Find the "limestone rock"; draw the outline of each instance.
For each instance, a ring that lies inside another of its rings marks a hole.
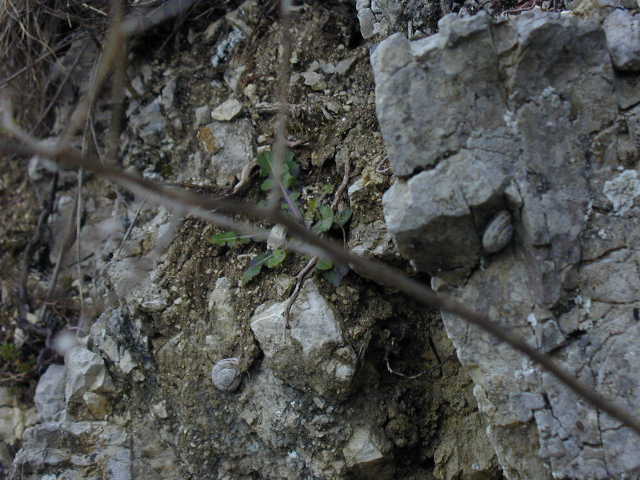
[[[235,179],[240,177],[243,168],[253,160],[254,150],[254,136],[251,121],[247,119],[242,119],[232,122],[221,122],[217,121],[200,128],[197,135],[201,146],[201,152],[194,156],[187,170],[179,175],[186,179],[209,183],[213,180],[215,184],[221,187],[231,185]]]
[[[438,35],[411,42],[397,33],[384,40],[372,54],[378,116],[397,179],[384,196],[385,219],[402,255],[449,287],[451,294],[470,307],[485,313],[553,357],[587,384],[637,410],[640,384],[632,375],[640,366],[633,353],[621,354],[628,339],[637,337],[629,306],[640,298],[635,272],[638,219],[636,171],[615,165],[617,161],[635,162],[636,114],[617,110],[632,105],[637,94],[612,67],[621,68],[622,60],[615,58],[614,37],[595,20],[535,11],[497,22],[482,14],[467,18],[443,17]],[[513,350],[449,314],[443,314],[446,330],[476,385],[473,393],[486,420],[488,436],[506,478],[608,478],[638,473],[638,453],[628,429],[604,426],[598,414]],[[504,251],[485,257],[479,245],[486,222],[501,209],[511,213],[515,236]],[[629,13],[618,11],[611,20],[633,21]],[[609,163],[593,162],[589,146]],[[626,332],[624,336],[607,337],[613,331]],[[610,128],[617,122],[629,128]],[[620,352],[607,357],[608,348]]]
[[[104,422],[81,422],[69,423],[47,422],[28,429],[25,433],[25,448],[21,449],[15,457],[11,474],[11,479],[41,480],[45,473],[61,478],[69,478],[76,479],[87,478],[83,473],[89,468],[95,469],[97,478],[108,478],[116,480],[128,480],[132,479],[131,472],[132,456],[129,447],[129,436],[124,430]]]
[[[265,355],[267,362],[278,377],[295,385],[300,383],[308,385],[321,395],[343,395],[347,393],[355,371],[356,360],[355,354],[350,347],[346,346],[342,334],[339,320],[331,306],[320,293],[313,280],[307,280],[298,298],[291,309],[290,322],[290,330],[286,331],[284,314],[286,302],[267,304],[258,307],[251,319],[251,328]]]
[[[143,335],[140,321],[133,321],[132,317],[122,307],[104,312],[92,326],[90,334],[90,346],[103,355],[114,367],[114,373],[126,378],[135,368],[141,370],[144,366],[144,358],[148,355],[147,338]]]
[[[76,400],[81,399],[83,394],[88,391],[97,392],[109,392],[113,390],[113,383],[102,358],[95,353],[82,347],[77,347],[67,352],[65,359],[66,374],[65,393],[65,401],[68,406]]]
[[[232,120],[241,112],[242,108],[242,104],[236,99],[230,98],[215,108],[211,113],[211,119],[221,122],[228,122]]]
[[[34,398],[39,417],[42,422],[57,421],[64,415],[65,405],[66,368],[62,365],[53,364],[49,366],[38,382]]]
[[[225,277],[221,277],[216,280],[214,289],[209,293],[207,309],[209,313],[209,320],[211,323],[211,334],[206,337],[205,341],[207,345],[211,350],[212,356],[221,358],[233,353],[233,348],[237,343],[242,333],[241,324],[237,316],[235,300],[236,289],[232,287],[231,281]]]
[[[385,460],[389,460],[390,443],[382,434],[367,426],[355,428],[347,444],[343,449],[343,452],[347,466],[350,467],[359,478],[382,478],[380,479],[392,478],[393,472],[385,464]]]
[[[608,48],[614,65],[618,69],[622,71],[632,72],[636,72],[640,71],[640,17],[632,15],[629,11],[621,9],[614,9],[606,19],[603,26],[606,34]]]

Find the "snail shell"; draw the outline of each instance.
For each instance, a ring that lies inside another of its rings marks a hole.
[[[235,391],[239,386],[241,379],[241,374],[239,366],[240,363],[238,358],[226,358],[215,363],[212,369],[212,380],[215,387],[219,390],[229,392]]]
[[[482,246],[487,253],[496,253],[506,247],[513,237],[513,228],[511,214],[506,210],[502,210],[491,220],[487,226],[482,239]]]

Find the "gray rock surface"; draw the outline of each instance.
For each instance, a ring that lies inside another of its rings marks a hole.
[[[242,104],[235,98],[231,98],[214,108],[211,114],[212,119],[218,121],[223,122],[227,122],[232,120],[241,112],[242,108]]]
[[[95,353],[83,347],[79,346],[70,350],[65,357],[65,366],[66,370],[64,396],[67,409],[75,411],[76,404],[83,404],[87,406],[87,398],[90,404],[96,397],[85,397],[86,393],[104,394],[113,392],[114,386],[110,375],[107,370],[103,359]]]
[[[616,9],[607,17],[603,25],[606,35],[608,46],[614,66],[621,71],[636,72],[640,71],[640,17],[632,15],[628,10]]]
[[[148,479],[311,479],[384,478],[458,480],[637,477],[637,443],[630,433],[581,403],[554,381],[504,346],[449,316],[444,317],[449,339],[438,314],[414,305],[401,295],[350,272],[336,288],[315,271],[292,309],[290,331],[283,328],[283,308],[307,259],[288,251],[286,262],[241,285],[249,259],[265,251],[263,245],[219,246],[209,241],[219,230],[179,211],[175,216],[148,199],[88,176],[84,188],[79,265],[75,246],[61,270],[60,284],[83,285],[84,303],[80,325],[82,357],[73,366],[73,401],[62,409],[59,392],[45,377],[37,400],[49,418],[22,434],[35,420],[22,405],[0,403],[0,424],[19,451],[11,478],[125,478]],[[353,210],[348,224],[331,232],[356,252],[406,267],[397,251],[455,296],[490,315],[602,391],[637,410],[637,311],[637,166],[640,155],[640,97],[637,74],[614,69],[602,22],[621,2],[597,0],[595,19],[537,11],[498,21],[485,15],[443,18],[436,36],[435,20],[453,5],[447,2],[361,0],[355,6],[367,45],[354,33],[358,22],[348,1],[302,6],[295,15],[288,141],[301,168],[296,189],[303,210],[313,201],[329,204],[349,165],[348,187],[337,208]],[[126,128],[121,137],[121,160],[127,169],[168,186],[219,197],[228,194],[242,169],[254,160],[254,139],[263,147],[272,142],[276,130],[277,72],[282,31],[278,21],[264,23],[268,2],[225,2],[176,28],[175,43],[193,48],[165,48],[150,61],[132,49],[129,75],[139,97],[129,97]],[[514,239],[494,254],[480,247],[486,227],[498,212],[507,210],[513,219]],[[224,358],[236,358],[241,381],[236,390],[218,390],[211,381],[212,366]],[[51,228],[58,250],[75,194],[65,180]],[[210,109],[232,97],[243,103],[242,117],[210,124]],[[255,170],[245,186],[248,199],[264,199]],[[108,105],[95,110],[98,138],[108,123]],[[235,11],[206,26],[207,18],[237,7]],[[11,449],[0,442],[0,458],[5,465]],[[366,56],[372,51],[375,83]]]
[[[187,171],[180,176],[187,180],[207,184],[213,184],[221,187],[230,186],[239,178],[243,168],[254,159],[254,136],[252,124],[249,119],[241,119],[233,122],[213,122],[199,129],[198,136],[202,149],[193,156]]]
[[[397,180],[384,196],[385,219],[402,255],[433,277],[432,282],[473,308],[484,312],[546,353],[587,384],[634,411],[638,409],[640,385],[634,373],[640,366],[636,355],[637,330],[632,311],[639,298],[635,268],[638,184],[635,169],[624,169],[638,160],[635,115],[619,111],[620,98],[629,98],[629,91],[612,67],[610,52],[615,66],[630,65],[616,53],[618,39],[611,32],[614,20],[631,17],[624,12],[612,13],[608,24],[563,14],[532,11],[509,20],[495,21],[483,14],[465,18],[443,17],[439,34],[411,43],[398,33],[384,40],[372,53],[378,116]],[[443,314],[446,329],[475,383],[474,395],[488,423],[487,432],[506,478],[635,478],[640,471],[640,451],[632,433],[582,402],[550,376],[486,334],[449,314]],[[505,250],[489,256],[479,246],[488,219],[504,208],[512,214],[516,237]],[[610,128],[617,122],[628,128]]]
[[[61,420],[65,412],[65,396],[66,370],[65,366],[55,364],[50,366],[41,377],[37,386],[34,399],[40,421],[44,422],[57,421]]]
[[[21,449],[15,459],[12,473],[17,478],[32,480],[47,478],[53,474],[58,478],[81,479],[95,479],[106,478],[116,480],[131,480],[131,463],[130,436],[124,430],[104,422],[81,422],[69,423],[47,422],[31,428],[25,434],[25,443],[28,447]],[[82,445],[82,449],[77,448]]]
[[[346,464],[354,470],[359,475],[366,478],[393,478],[391,470],[384,468],[385,458],[387,461],[391,446],[388,440],[377,432],[371,430],[367,425],[363,427],[356,427],[343,450]]]
[[[347,393],[356,368],[356,356],[352,348],[345,344],[339,319],[332,307],[320,293],[313,280],[309,280],[305,284],[298,298],[291,308],[289,321],[290,329],[286,328],[285,312],[288,302],[273,303],[259,306],[251,319],[251,328],[266,358],[267,363],[277,376],[297,386],[309,386],[319,394],[325,396],[343,395]]]
[[[142,332],[141,322],[132,320],[124,308],[105,311],[90,328],[89,345],[103,357],[112,367],[111,371],[115,374],[124,377],[131,375],[135,378],[140,379],[145,366],[145,358],[148,358],[147,338]]]

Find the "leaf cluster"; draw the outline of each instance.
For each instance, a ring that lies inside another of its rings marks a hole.
[[[308,200],[305,215],[306,221],[313,225],[312,230],[317,234],[327,233],[334,228],[343,229],[352,216],[352,210],[348,208],[335,213],[329,205],[322,203],[321,198],[334,192],[334,185],[326,184],[320,188],[320,199],[314,197]],[[272,269],[281,266],[285,260],[287,255],[285,249],[277,249],[267,251],[253,258],[241,278],[241,284],[246,285],[261,273],[264,267]],[[297,202],[301,195],[300,191],[291,190],[298,186],[301,170],[292,151],[286,150],[280,180],[290,201]],[[273,177],[273,168],[274,157],[271,151],[259,153],[257,163],[260,169],[260,175],[263,179],[260,185],[260,191],[267,192],[278,187]],[[337,287],[350,269],[345,265],[336,265],[329,259],[319,259],[315,267],[327,281]],[[219,246],[236,247],[250,242],[251,238],[229,231],[216,234],[208,238],[209,243]],[[282,208],[286,210],[290,208],[287,203],[283,203]]]

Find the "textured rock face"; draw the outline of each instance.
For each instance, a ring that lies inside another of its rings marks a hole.
[[[355,372],[356,356],[352,348],[346,345],[341,330],[340,324],[333,309],[320,293],[314,281],[307,281],[299,299],[292,307],[289,320],[290,328],[286,330],[285,315],[287,302],[259,306],[251,320],[251,328],[268,362],[275,374],[295,385],[310,386],[319,394],[333,396],[346,393]]]
[[[337,288],[314,271],[291,311],[290,330],[283,328],[286,302],[307,259],[290,252],[282,266],[264,270],[247,285],[240,281],[249,262],[265,250],[259,243],[220,247],[207,241],[220,231],[189,217],[183,218],[89,178],[85,186],[80,269],[85,279],[86,307],[95,306],[92,327],[66,350],[75,358],[46,372],[37,390],[38,426],[24,412],[17,423],[13,404],[0,403],[4,438],[24,442],[13,467],[13,478],[264,479],[426,478],[467,480],[630,477],[636,475],[638,454],[635,437],[576,400],[552,379],[502,345],[451,317],[445,317],[449,340],[436,313],[417,308],[403,296],[349,273]],[[348,2],[329,2],[320,9],[306,1],[292,27],[290,144],[302,168],[299,203],[328,202],[344,174],[348,185],[338,207],[353,210],[349,223],[333,232],[355,252],[398,264],[398,251],[434,278],[434,284],[486,312],[607,394],[637,409],[637,261],[639,179],[636,170],[640,132],[638,76],[610,61],[615,48],[634,53],[631,35],[611,35],[599,23],[566,15],[531,13],[495,23],[487,15],[444,19],[436,36],[431,14],[450,3],[415,0],[356,1],[363,36],[373,43],[399,31],[377,46],[352,36],[357,20],[338,9]],[[132,83],[142,98],[129,98],[122,164],[150,179],[225,196],[256,158],[254,149],[267,150],[276,129],[276,82],[281,39],[278,23],[264,25],[266,2],[249,1],[209,26],[193,21],[170,42],[194,47],[130,62]],[[507,212],[515,233],[510,242],[484,242],[485,231],[500,212]],[[212,366],[228,358],[241,379],[219,390],[211,381]],[[52,231],[64,229],[75,191],[61,197]],[[253,199],[264,199],[254,172],[242,189]],[[274,229],[269,248],[277,247],[285,234]],[[77,276],[76,258],[61,275]],[[208,14],[216,15],[232,3],[224,1]],[[367,55],[372,47],[375,88]],[[0,460],[11,457],[0,442]],[[68,381],[71,403],[64,401]]]
[[[630,12],[622,10],[615,10],[605,19],[604,28],[606,33],[608,46],[614,66],[622,71],[636,72],[640,71],[640,18],[633,16]]]
[[[638,180],[634,168],[640,154],[633,140],[640,134],[634,110],[620,111],[634,104],[629,93],[629,73],[622,77],[612,67],[633,71],[633,35],[623,39],[614,25],[635,20],[628,14],[614,11],[604,24],[568,15],[535,11],[497,22],[483,14],[467,18],[444,17],[437,35],[411,43],[398,33],[383,41],[372,54],[379,120],[397,180],[384,196],[385,219],[402,255],[433,276],[433,283],[475,309],[481,310],[555,359],[584,382],[635,412],[640,404],[637,347],[639,334],[632,306],[640,299],[636,272],[638,213]],[[488,432],[506,478],[606,478],[640,473],[640,451],[631,431],[585,405],[554,379],[505,346],[453,316],[443,314],[447,330],[476,384],[474,394],[489,424]],[[511,212],[516,238],[503,250],[489,256],[480,246],[489,219],[502,209]]]

